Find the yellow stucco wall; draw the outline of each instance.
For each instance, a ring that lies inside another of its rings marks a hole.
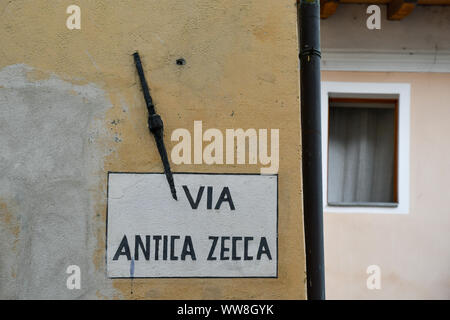
[[[80,0],[75,3],[81,8],[81,30],[67,30],[66,25],[66,8],[75,2],[40,0],[26,1],[1,1],[0,6],[0,68],[23,63],[33,69],[27,74],[29,81],[38,81],[54,75],[73,84],[93,84],[105,91],[111,106],[99,120],[98,125],[108,133],[100,136],[95,143],[96,148],[107,151],[102,159],[102,169],[97,172],[102,183],[87,190],[95,200],[95,212],[86,231],[96,242],[95,250],[86,254],[96,267],[92,272],[104,275],[105,265],[106,173],[110,171],[162,172],[162,165],[152,137],[148,133],[147,114],[131,54],[139,49],[157,111],[163,118],[165,125],[165,141],[169,153],[175,143],[170,142],[170,133],[177,128],[186,128],[192,132],[194,120],[203,120],[203,128],[217,128],[224,132],[226,128],[280,128],[279,209],[279,279],[159,279],[111,280],[115,294],[104,294],[99,287],[96,296],[105,298],[168,299],[221,299],[242,298],[279,299],[305,298],[305,267],[300,175],[300,132],[296,3],[292,1],[249,0],[241,1],[174,1],[138,0],[134,1]],[[174,172],[190,172],[259,173],[260,165],[171,165]],[[179,58],[184,58],[187,64],[181,67],[174,62]]]

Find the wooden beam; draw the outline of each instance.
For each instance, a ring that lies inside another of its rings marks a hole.
[[[320,0],[320,18],[325,19],[329,17],[333,14],[334,14],[339,3],[339,0]]]
[[[402,19],[411,13],[415,7],[417,3],[417,0],[393,0],[388,4],[388,8],[387,12],[388,16],[388,20],[400,20]]]

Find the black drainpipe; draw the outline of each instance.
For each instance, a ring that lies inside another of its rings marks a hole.
[[[307,283],[307,295],[309,300],[325,300],[325,292],[324,259],[323,226],[322,183],[321,129],[321,117],[320,62],[320,0],[299,0],[299,6],[298,16],[299,20],[300,66],[301,108],[302,154],[303,200],[306,255]]]

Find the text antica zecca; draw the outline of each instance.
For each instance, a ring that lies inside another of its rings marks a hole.
[[[174,261],[178,260],[182,261],[189,260],[193,261],[197,260],[197,253],[191,236],[186,235],[182,237],[177,235],[146,235],[141,237],[141,235],[135,235],[134,240],[130,242],[134,246],[134,250],[130,249],[130,243],[125,235],[124,235],[114,255],[113,260],[117,260],[125,258],[130,261],[133,253],[133,260]],[[231,260],[236,261],[243,260],[247,261],[252,260],[261,260],[265,259],[272,260],[272,255],[266,237],[260,237],[256,238],[248,236],[208,236],[209,246],[208,253],[203,256],[209,261],[220,260],[218,261]]]

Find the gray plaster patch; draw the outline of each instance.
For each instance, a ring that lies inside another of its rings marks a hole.
[[[3,219],[0,219],[0,299],[48,299],[96,298],[97,289],[103,295],[112,296],[113,290],[103,270],[95,271],[93,259],[97,244],[96,231],[101,222],[95,222],[95,197],[99,191],[103,197],[105,190],[98,190],[106,178],[103,168],[103,159],[109,150],[97,140],[108,135],[102,120],[106,111],[111,105],[103,91],[94,85],[75,85],[53,76],[45,80],[29,81],[26,74],[34,69],[25,65],[12,65],[0,70],[0,201],[5,203],[20,227],[18,239],[14,239]],[[81,290],[68,290],[66,286],[66,268],[73,263],[81,268]]]

